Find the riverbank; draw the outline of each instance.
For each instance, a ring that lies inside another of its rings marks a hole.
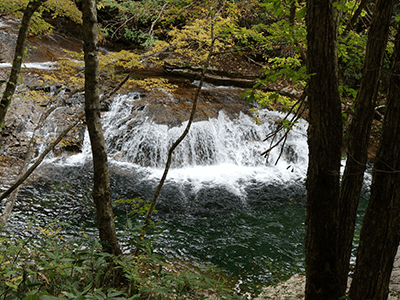
[[[286,281],[278,283],[277,285],[265,287],[260,295],[252,300],[294,300],[305,299],[304,295],[305,285],[305,275],[301,274],[296,274]],[[389,286],[389,293],[388,300],[400,300],[400,248],[399,246],[395,259],[391,276],[391,280]],[[349,287],[351,282],[350,276],[348,281]]]

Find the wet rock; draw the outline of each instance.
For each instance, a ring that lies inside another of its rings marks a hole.
[[[58,89],[62,87],[61,85],[54,84],[52,85],[40,85],[28,86],[29,89],[33,91],[42,91],[46,93],[53,93]]]
[[[165,91],[156,89],[145,94],[142,91],[140,99],[137,100],[132,108],[131,117],[133,119],[141,118],[145,116],[151,119],[154,123],[165,125],[169,127],[176,127],[189,120],[196,90],[195,84],[189,86],[180,87],[172,94]],[[238,97],[244,90],[236,88],[216,87],[208,85],[200,94],[194,119],[195,122],[207,120],[210,118],[217,118],[221,109],[231,119],[237,118],[241,112],[249,114],[249,109],[255,106],[254,105],[246,103],[245,99]]]
[[[82,93],[78,93],[80,94],[75,94],[70,97],[69,97],[63,101],[62,105],[64,106],[71,107],[84,107],[84,94]]]

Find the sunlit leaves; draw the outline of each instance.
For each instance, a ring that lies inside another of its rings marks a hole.
[[[349,31],[345,36],[339,35],[338,53],[339,63],[339,68],[343,75],[344,79],[348,79],[353,78],[357,80],[361,78],[362,74],[361,75],[364,62],[364,57],[367,40],[367,36],[365,32],[359,33],[353,31]],[[340,34],[344,28],[340,27]]]
[[[107,53],[109,54],[107,55],[100,55],[100,69],[103,70],[107,70],[111,65],[113,68],[118,67],[128,70],[132,68],[141,68],[143,67],[141,63],[140,62],[140,55],[137,54],[131,51],[121,50],[123,51]]]
[[[359,1],[351,0],[341,0],[333,3],[333,7],[345,13],[350,12],[348,13],[355,11],[359,3]]]
[[[77,7],[74,1],[68,0],[47,0],[46,4],[45,4],[47,8],[51,11],[52,15],[52,18],[61,17],[67,17],[72,21],[78,24],[82,24],[82,13]]]
[[[133,84],[141,88],[142,89],[149,91],[155,88],[165,90],[170,92],[174,91],[177,87],[177,86],[170,83],[169,83],[167,79],[163,78],[147,78],[143,79],[133,80],[129,82],[128,83],[129,86],[129,83]]]
[[[82,16],[74,1],[70,0],[48,0],[32,17],[30,29],[30,33],[35,34],[48,34],[52,32],[53,27],[43,19],[42,14],[45,12],[49,12],[53,18],[60,16],[69,18],[76,23],[81,23]],[[2,11],[9,15],[14,16],[18,18],[22,18],[23,13],[29,1],[27,0],[14,0],[8,1],[0,0],[0,11]]]

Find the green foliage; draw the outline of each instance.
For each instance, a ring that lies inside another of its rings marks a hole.
[[[84,233],[77,235],[66,235],[69,224],[53,222],[44,227],[30,225],[21,237],[0,237],[0,295],[1,299],[51,300],[56,299],[157,299],[200,299],[209,293],[218,293],[223,298],[239,298],[229,290],[225,288],[223,283],[211,279],[201,274],[177,271],[171,266],[165,269],[163,259],[152,251],[149,242],[144,254],[137,257],[130,254],[125,254],[118,257],[102,252],[100,243],[97,239],[91,238]],[[112,280],[112,270],[122,270],[123,281]]]
[[[355,100],[358,92],[358,90],[353,89],[348,86],[341,84],[339,86],[339,91],[341,98],[348,97],[346,98],[350,98],[354,100]]]
[[[348,82],[352,80],[357,80],[361,79],[362,74],[362,70],[364,62],[364,53],[366,45],[367,39],[366,33],[359,34],[353,31],[349,31],[346,36],[339,36],[338,52],[339,64],[339,70],[342,76],[344,82]],[[342,26],[340,30],[345,30]]]
[[[240,97],[247,97],[247,101],[255,101],[259,104],[260,108],[266,108],[272,110],[278,109],[286,112],[291,111],[297,111],[292,109],[297,101],[287,96],[281,95],[278,87],[276,92],[265,92],[256,89],[262,86],[270,86],[275,87],[283,84],[286,85],[288,81],[293,88],[304,88],[306,83],[306,79],[312,75],[306,73],[306,67],[301,65],[301,63],[299,59],[295,57],[291,57],[281,58],[277,57],[270,59],[271,65],[262,71],[265,73],[265,78],[259,80],[258,83],[253,86],[253,89],[250,89],[241,94]]]
[[[123,37],[133,42],[137,43],[146,48],[152,47],[154,42],[154,33],[153,29],[155,24],[161,16],[163,9],[164,1],[150,0],[134,1],[99,0],[97,5],[98,9],[113,13],[113,23],[105,24],[103,31],[106,35],[112,39],[117,39]],[[153,28],[151,25],[154,23]]]
[[[262,2],[261,1],[260,6],[263,7],[274,14],[273,15],[278,19],[281,19],[287,17],[290,13],[290,9],[291,1],[271,0],[266,0]],[[303,1],[296,1],[295,5],[298,10],[296,14],[296,18],[299,20],[303,19],[305,14],[306,8],[305,4],[303,4],[298,3]]]
[[[247,101],[256,101],[259,105],[260,108],[266,108],[270,110],[275,110],[278,108],[283,111],[287,111],[297,102],[292,99],[288,97],[282,95],[276,92],[265,92],[258,90],[249,90],[241,94],[241,98],[247,95],[251,95],[247,99]]]
[[[127,28],[126,26],[125,30],[124,37],[130,40],[135,41],[139,41],[140,45],[144,47],[145,48],[151,48],[154,44],[155,41],[153,36],[140,30],[133,28]]]
[[[285,5],[284,1],[278,0],[270,0],[263,2],[261,5],[265,7],[266,9],[271,10],[273,11],[275,16],[279,18],[283,17],[283,16],[288,14],[288,11],[286,6]]]
[[[37,35],[38,34],[50,34],[54,28],[42,18],[44,13],[49,13],[53,19],[59,16],[68,18],[76,23],[82,23],[82,15],[80,11],[77,7],[74,1],[70,0],[47,0],[42,6],[32,17],[29,29],[31,34]],[[0,0],[0,11],[8,15],[14,16],[18,18],[22,18],[23,13],[29,1],[27,0],[14,0],[8,1]]]
[[[298,57],[290,57],[282,58],[276,57],[270,59],[270,66],[262,71],[265,73],[266,78],[262,80],[257,84],[264,84],[270,82],[275,82],[279,80],[285,79],[291,81],[295,87],[300,87],[304,88],[305,84],[306,84],[305,80],[311,76],[306,73],[306,67],[301,65],[301,63]]]
[[[142,199],[137,197],[138,198],[130,199],[119,199],[115,200],[113,205],[115,206],[120,205],[124,205],[126,210],[127,214],[132,215],[139,215],[143,216],[147,215],[148,212],[150,208],[151,203],[148,200],[146,201]],[[158,210],[154,210],[155,214]]]

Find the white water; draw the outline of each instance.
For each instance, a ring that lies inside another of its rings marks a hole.
[[[55,67],[56,63],[57,62],[44,62],[38,63],[40,62],[37,62],[33,63],[24,63],[23,62],[22,67],[28,69],[48,70],[53,70],[58,69]],[[9,63],[0,63],[0,68],[11,68],[13,64]]]
[[[264,137],[275,128],[274,123],[281,113],[264,110],[260,113],[262,124],[258,126],[250,116],[242,114],[235,120],[231,120],[221,111],[218,117],[204,121],[193,123],[188,135],[175,152],[173,158],[173,165],[168,174],[167,180],[184,183],[189,183],[197,189],[205,184],[210,185],[224,186],[238,195],[244,195],[244,188],[247,182],[285,183],[304,179],[306,175],[308,159],[308,151],[306,139],[307,122],[301,121],[289,135],[282,155],[276,166],[275,163],[280,153],[280,146],[271,151],[268,164],[260,154],[269,147],[269,142],[263,142]],[[166,125],[155,124],[150,120],[144,118],[140,119],[131,115],[132,103],[139,97],[138,93],[116,97],[108,112],[104,114],[102,119],[110,162],[129,172],[139,169],[146,170],[149,179],[154,178],[161,178],[169,147],[180,135],[186,127],[186,123],[179,127],[170,128]],[[68,165],[82,164],[86,161],[91,159],[91,152],[87,131],[86,133],[82,153],[67,158],[61,162]]]

